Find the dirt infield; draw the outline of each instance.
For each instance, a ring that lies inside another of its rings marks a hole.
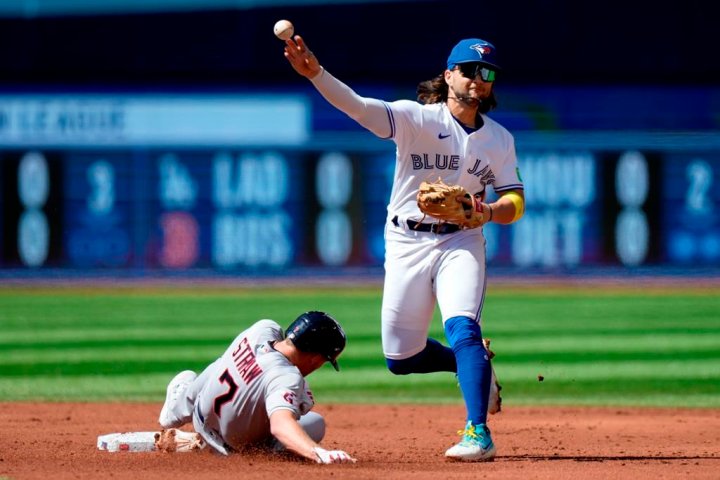
[[[80,478],[185,479],[212,478],[273,479],[395,479],[432,480],[477,478],[518,479],[648,478],[657,479],[673,478],[716,479],[720,477],[720,410],[699,410],[614,408],[552,408],[508,407],[490,420],[499,454],[493,463],[465,464],[445,461],[442,452],[456,440],[455,432],[463,422],[463,408],[458,406],[432,406],[324,405],[316,409],[326,417],[329,431],[323,445],[345,449],[359,459],[358,464],[324,466],[262,453],[224,457],[205,451],[181,454],[151,453],[110,453],[96,450],[96,437],[104,433],[156,430],[157,404],[0,403],[0,479],[73,479]]]

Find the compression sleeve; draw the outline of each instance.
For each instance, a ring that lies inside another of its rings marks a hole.
[[[349,87],[333,76],[323,68],[320,74],[310,80],[316,88],[328,102],[380,138],[390,138],[392,134],[390,111],[385,102],[377,99],[361,97]]]

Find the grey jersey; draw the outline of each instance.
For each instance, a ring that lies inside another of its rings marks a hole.
[[[222,442],[236,450],[243,446],[266,441],[271,438],[269,416],[279,409],[291,410],[296,419],[310,411],[315,403],[305,379],[297,368],[282,354],[272,347],[273,343],[284,339],[284,330],[273,320],[260,320],[251,327],[238,335],[221,357],[212,364],[203,372],[204,384],[197,398],[194,419],[195,427],[202,426],[198,430],[211,445]]]

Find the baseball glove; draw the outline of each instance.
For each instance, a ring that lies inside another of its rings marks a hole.
[[[477,198],[470,194],[461,185],[448,185],[439,178],[434,182],[423,181],[420,185],[417,195],[417,203],[419,208],[425,215],[429,215],[442,221],[459,225],[467,229],[476,228],[486,223],[489,219],[489,213],[485,212],[482,204]]]
[[[160,432],[155,434],[155,446],[158,451],[167,452],[186,452],[203,449],[206,445],[200,434],[193,432],[187,432],[179,430],[175,428],[165,429]]]

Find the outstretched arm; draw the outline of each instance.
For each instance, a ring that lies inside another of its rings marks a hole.
[[[306,458],[316,462],[325,464],[338,463],[353,463],[357,461],[345,452],[340,450],[326,450],[313,441],[297,421],[291,411],[286,409],[279,409],[272,413],[270,417],[271,434],[288,449]]]
[[[376,99],[361,97],[349,87],[328,73],[320,64],[317,58],[309,49],[301,37],[297,35],[292,39],[287,39],[284,54],[294,69],[301,75],[309,79],[328,102],[338,109],[381,138],[389,138],[392,132],[388,108],[384,102]]]

